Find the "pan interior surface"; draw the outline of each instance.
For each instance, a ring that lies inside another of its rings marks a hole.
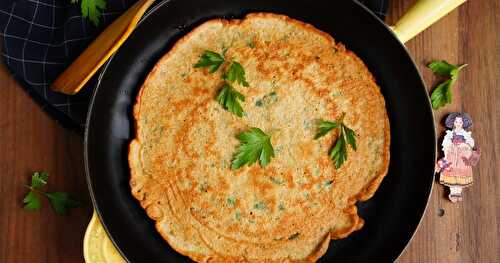
[[[435,138],[432,114],[424,85],[413,62],[404,48],[384,24],[367,10],[354,1],[343,1],[333,4],[329,1],[315,1],[313,5],[300,1],[179,1],[175,0],[162,3],[148,15],[122,47],[106,65],[101,75],[91,106],[87,126],[85,146],[87,175],[93,201],[104,225],[113,241],[126,259],[132,262],[186,262],[186,258],[175,252],[156,231],[153,223],[130,193],[127,155],[129,142],[135,136],[131,111],[138,91],[146,76],[160,57],[169,50],[177,40],[198,25],[212,18],[239,18],[250,12],[272,12],[286,15],[313,25],[320,29],[333,35],[336,40],[343,43],[363,60],[375,77],[385,98],[391,126],[391,161],[388,174],[373,198],[358,205],[360,215],[366,222],[364,228],[345,239],[332,241],[329,250],[319,261],[328,262],[335,260],[354,262],[364,262],[376,258],[382,262],[395,260],[411,238],[425,209],[432,184],[435,155]]]

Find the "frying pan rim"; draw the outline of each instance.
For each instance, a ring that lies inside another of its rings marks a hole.
[[[114,237],[110,233],[109,229],[102,219],[101,212],[97,203],[95,194],[93,190],[93,185],[90,173],[89,162],[89,145],[88,141],[89,137],[90,129],[89,129],[95,102],[98,91],[101,86],[101,82],[116,53],[116,51],[106,62],[100,70],[95,88],[92,94],[88,108],[84,136],[84,163],[87,185],[94,210],[97,214],[102,225],[107,235],[117,250],[125,261],[130,262],[130,260],[126,257],[124,252],[117,244]],[[386,29],[399,46],[403,48],[405,54],[409,59],[412,67],[418,77],[419,83],[423,87],[423,91],[427,100],[426,107],[432,118],[431,127],[432,125],[432,136],[434,139],[434,162],[437,157],[437,146],[436,139],[435,120],[431,105],[431,101],[425,88],[426,86],[416,64],[405,46],[398,38],[392,29],[369,9],[357,0],[352,0],[353,3],[364,11],[369,16],[373,18]],[[405,246],[394,260],[396,262],[407,249],[419,228],[426,213],[434,185],[435,175],[434,171],[432,171],[433,176],[430,179],[430,187],[427,187],[425,205],[419,219],[417,224],[410,237],[406,242]],[[136,27],[140,25],[151,15],[166,4],[173,0],[162,0],[150,8],[139,21]]]
[[[432,119],[432,136],[434,139],[434,159],[434,163],[436,162],[437,154],[437,137],[435,123],[435,118],[430,98],[427,92],[426,85],[418,69],[418,67],[412,57],[405,45],[400,41],[398,37],[389,25],[388,25],[365,6],[357,0],[353,0],[356,4],[366,11],[387,29],[392,36],[404,50],[406,55],[410,58],[411,63],[414,69],[417,73],[419,79],[424,90],[425,96],[427,100],[427,110],[430,111]],[[394,262],[397,262],[404,252],[405,252],[415,236],[427,212],[431,195],[434,187],[435,175],[434,168],[432,171],[433,176],[430,179],[430,187],[427,193],[427,198],[424,209],[412,234],[399,254],[395,259]]]

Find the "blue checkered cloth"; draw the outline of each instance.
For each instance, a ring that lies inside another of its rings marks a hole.
[[[129,7],[134,4],[137,0],[106,0],[107,6],[102,15],[99,26],[95,26],[81,15],[80,4],[72,4],[70,0],[0,0],[0,39],[3,43],[2,56],[7,67],[10,72],[26,91],[40,106],[46,112],[64,126],[81,132],[84,128],[88,105],[95,83],[95,77],[76,95],[70,96],[50,91],[50,85],[57,77],[91,42],[104,28]],[[359,0],[383,20],[388,7],[388,0]]]

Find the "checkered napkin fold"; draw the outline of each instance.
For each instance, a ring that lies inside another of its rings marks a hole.
[[[39,105],[45,111],[63,126],[82,132],[84,128],[88,105],[95,83],[95,76],[78,94],[70,96],[51,91],[49,86],[65,69],[105,27],[136,2],[136,0],[105,0],[106,7],[101,16],[98,27],[81,15],[80,0],[75,4],[70,0],[0,0],[0,39],[2,48],[2,56],[7,68],[14,77]],[[366,6],[383,19],[387,10],[389,0],[359,0]]]

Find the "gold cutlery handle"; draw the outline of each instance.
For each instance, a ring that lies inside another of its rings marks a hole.
[[[56,79],[52,85],[52,90],[71,95],[76,94],[84,85],[107,60],[123,43],[130,35],[145,12],[155,0],[140,0],[130,8],[103,31],[65,71]]]

